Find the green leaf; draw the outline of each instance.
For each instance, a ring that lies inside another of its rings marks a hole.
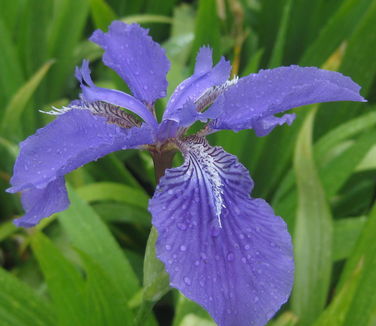
[[[260,62],[264,52],[264,49],[259,49],[257,52],[252,55],[243,71],[242,71],[241,75],[244,76],[246,76],[252,73],[256,73],[259,69],[260,65]]]
[[[12,95],[23,83],[24,78],[19,60],[15,46],[12,40],[12,36],[6,25],[0,17],[0,47],[1,51],[0,60],[0,90],[1,88],[0,97],[0,105],[5,105],[9,100]],[[2,115],[2,110],[0,110],[0,118]]]
[[[45,278],[48,288],[49,294],[51,295],[60,325],[77,325],[84,324],[87,318],[85,302],[83,301],[84,281],[79,272],[62,254],[45,235],[39,232],[33,235],[31,243],[33,251],[37,259]]]
[[[64,211],[59,213],[59,221],[72,243],[75,247],[89,255],[102,269],[107,271],[112,280],[116,283],[118,287],[129,299],[133,297],[138,290],[139,286],[139,282],[126,257],[104,223],[91,207],[84,201],[83,201],[73,189],[69,188],[69,196],[71,203],[70,208]]]
[[[71,0],[54,0],[53,14],[49,28],[48,49],[49,57],[55,58],[57,62],[51,71],[48,77],[48,100],[53,101],[60,95],[69,76],[73,79],[74,66],[77,64],[74,60],[74,50],[82,36],[82,34],[89,11],[89,3],[87,0],[83,1]]]
[[[200,0],[199,2],[195,25],[195,38],[193,43],[192,52],[192,57],[195,58],[200,47],[206,45],[212,47],[213,51],[213,57],[214,61],[218,60],[221,54],[221,47],[220,49],[221,42],[220,25],[219,18],[217,14],[216,1],[214,0]]]
[[[328,197],[330,198],[335,195],[340,188],[351,175],[355,169],[371,148],[374,145],[376,137],[376,131],[365,133],[356,141],[352,145],[337,156],[320,169],[320,176],[322,180],[323,186]],[[319,161],[318,156],[316,161]]]
[[[136,15],[128,16],[124,18],[120,19],[124,22],[128,24],[135,23],[140,23],[138,24],[145,23],[158,23],[171,24],[173,21],[170,17],[161,15],[144,14],[142,15]]]
[[[348,45],[339,70],[343,74],[350,77],[362,87],[361,94],[366,97],[372,87],[375,78],[376,70],[376,60],[374,60],[376,39],[376,26],[374,23],[376,20],[376,2],[372,1],[364,16],[359,22],[356,29],[349,40]],[[347,102],[338,102],[340,103],[324,104],[318,115],[319,124],[316,129],[317,135],[323,135],[329,130],[346,121],[367,110],[371,110],[373,107],[367,107],[365,103]]]
[[[33,76],[30,80],[19,89],[13,96],[10,102],[5,109],[4,115],[2,121],[0,133],[4,135],[12,135],[16,132],[19,127],[22,114],[28,102],[38,86],[43,79],[53,63],[53,61],[49,61],[42,66]]]
[[[316,326],[342,326],[345,319],[351,303],[353,297],[357,287],[364,268],[363,264],[361,261],[357,267],[346,281],[343,287],[336,295],[332,301],[327,309],[322,313],[318,319],[313,325]]]
[[[79,188],[77,192],[82,198],[89,202],[111,200],[121,202],[143,208],[147,207],[148,202],[149,198],[143,191],[121,184],[117,183],[105,182],[99,182],[91,184]]]
[[[281,315],[274,320],[270,321],[267,325],[268,326],[293,326],[297,325],[298,321],[298,319],[294,314],[289,311],[282,313]]]
[[[139,207],[121,203],[98,203],[93,205],[94,210],[101,216],[104,221],[108,222],[127,223],[138,224],[146,227],[150,227],[151,223],[151,216],[149,212],[145,209]]]
[[[199,317],[193,314],[187,314],[179,325],[182,326],[216,326],[217,324],[212,321],[205,319]]]
[[[170,290],[169,281],[169,276],[166,271],[164,265],[156,256],[156,251],[155,246],[158,235],[156,229],[152,227],[148,240],[144,260],[144,271],[143,288],[142,303],[137,316],[137,325],[143,325],[143,322],[150,312],[154,304],[165,294]]]
[[[343,289],[347,281],[351,276],[360,264],[364,264],[363,272],[355,293],[351,297],[352,300],[343,326],[351,326],[355,325],[360,326],[366,326],[373,325],[375,321],[376,301],[376,293],[374,290],[374,286],[376,283],[376,243],[375,239],[376,229],[376,204],[371,212],[368,220],[360,236],[355,249],[353,253],[346,263],[345,269],[341,276],[340,283],[338,287],[339,289]]]
[[[372,4],[370,0],[347,0],[341,2],[340,6],[330,18],[325,26],[321,29],[320,33],[313,43],[308,47],[300,61],[301,66],[306,66],[310,65],[315,66],[321,66],[332,53],[337,49],[341,42],[349,38],[361,20],[367,9]]]
[[[313,158],[312,139],[312,135],[313,123],[316,110],[312,110],[307,117],[300,132],[296,145],[294,163],[298,192],[298,206],[295,231],[294,236],[296,267],[294,288],[292,296],[292,309],[299,318],[301,325],[308,325],[314,321],[323,309],[326,303],[330,280],[331,271],[332,255],[331,251],[332,245],[332,220],[330,211],[319,178]]]
[[[109,24],[114,20],[118,18],[110,6],[103,0],[90,0],[91,15],[92,15],[94,22],[96,27],[103,30],[107,30]]]
[[[0,320],[3,325],[12,326],[45,326],[56,325],[55,316],[50,304],[43,300],[38,296],[27,286],[12,275],[0,267]]]
[[[87,314],[86,325],[94,326],[111,325],[117,326],[132,325],[133,317],[131,312],[127,304],[127,299],[121,289],[109,276],[103,269],[99,267],[91,257],[80,251],[80,255],[84,263],[87,276],[87,280],[85,292],[85,298],[87,301]],[[105,270],[108,271],[110,267]]]
[[[279,66],[282,64],[284,48],[287,35],[287,30],[290,18],[291,9],[293,1],[291,0],[287,0],[286,4],[284,6],[282,15],[282,19],[280,24],[276,41],[273,50],[269,63],[269,68],[274,68]]]
[[[355,135],[372,127],[376,125],[376,113],[374,110],[376,107],[372,107],[372,111],[350,120],[333,129],[329,132],[319,139],[315,145],[315,156],[320,158],[327,154],[329,150],[342,141]]]
[[[334,222],[333,247],[333,260],[336,261],[343,259],[348,258],[352,252],[359,238],[361,232],[367,220],[365,216],[350,218],[346,218],[338,220]]]
[[[8,221],[1,224],[0,225],[0,241],[2,241],[4,240],[17,231],[17,227],[15,225],[12,221]]]
[[[210,321],[212,320],[207,311],[196,303],[188,299],[181,294],[179,292],[179,294],[176,307],[176,311],[173,322],[172,326],[180,326],[183,322],[186,316],[192,316],[192,315],[203,320]]]

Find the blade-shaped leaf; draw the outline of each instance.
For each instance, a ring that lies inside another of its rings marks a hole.
[[[316,168],[313,157],[312,140],[312,133],[314,117],[316,111],[312,110],[308,115],[300,132],[296,146],[294,161],[298,192],[298,207],[294,237],[296,266],[295,283],[292,298],[292,306],[293,310],[299,318],[301,325],[308,325],[314,321],[323,309],[326,302],[329,288],[331,269],[332,256],[331,252],[332,244],[332,218]]]
[[[43,300],[27,286],[17,279],[12,275],[1,268],[0,269],[0,320],[3,325],[12,326],[28,326],[32,325],[45,326],[56,325],[56,322],[54,312],[50,304]]]
[[[130,299],[137,291],[139,287],[139,282],[129,263],[124,254],[104,223],[91,207],[84,201],[83,201],[73,189],[69,189],[69,197],[72,204],[69,209],[59,213],[59,220],[72,243],[75,247],[89,255],[102,269],[106,270],[111,278],[117,285],[119,289]]]

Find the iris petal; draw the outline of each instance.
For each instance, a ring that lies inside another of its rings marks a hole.
[[[106,34],[100,30],[95,31],[91,37],[90,40],[96,43],[104,49],[103,62],[109,67],[117,72],[124,80],[132,91],[135,97],[146,103],[151,104],[157,99],[166,96],[167,82],[166,77],[170,64],[165,54],[165,52],[158,43],[154,42],[148,34],[148,30],[140,27],[137,23],[128,25],[119,21],[115,21],[109,26],[109,30]]]
[[[157,127],[157,122],[150,110],[141,102],[137,99],[130,95],[120,91],[116,90],[103,88],[95,86],[91,78],[90,73],[89,64],[87,60],[84,60],[80,69],[77,66],[75,74],[81,85],[82,93],[82,100],[89,102],[102,101],[118,106],[122,107],[128,110],[133,112],[142,118],[148,124],[155,128]]]
[[[288,298],[293,284],[293,261],[291,239],[284,222],[280,217],[275,216],[270,206],[263,199],[254,199],[249,196],[253,184],[246,169],[232,156],[219,147],[211,147],[202,138],[193,138],[180,145],[185,155],[185,163],[180,167],[167,170],[158,187],[149,207],[153,217],[153,223],[158,230],[157,255],[164,263],[170,276],[171,285],[181,290],[184,295],[202,305],[212,316],[220,326],[235,326],[264,325]]]
[[[264,70],[240,79],[238,83],[224,92],[207,112],[218,118],[211,123],[212,129],[231,129],[237,131],[244,129],[255,129],[260,128],[261,119],[269,119],[276,114],[299,106],[321,102],[342,101],[366,101],[359,94],[360,87],[349,78],[337,72],[329,71],[311,67],[290,66],[268,70]],[[259,130],[259,134],[265,135],[274,128],[268,128],[263,131]],[[281,124],[282,120],[274,120],[276,124]],[[286,117],[284,122],[291,122],[291,119]]]
[[[222,84],[229,78],[231,67],[230,63],[222,57],[218,63],[218,64],[213,67],[212,60],[212,50],[207,47],[201,47],[197,56],[194,74],[180,84],[172,95],[168,103],[163,119],[182,120],[182,124],[185,124],[184,120],[180,115],[179,109],[181,109],[186,103],[189,100],[193,102],[199,98],[206,90],[213,86]]]
[[[74,169],[114,151],[135,147],[152,142],[152,133],[147,124],[137,128],[124,129],[112,124],[106,123],[106,117],[96,116],[85,110],[73,109],[61,115],[47,126],[39,130],[20,144],[20,153],[15,163],[14,174],[11,179],[12,187],[7,190],[12,193],[21,191],[24,199],[26,213],[25,217],[19,220],[19,224],[26,223],[35,225],[42,218],[60,210],[66,208],[66,194],[62,187],[62,177]],[[45,195],[48,195],[46,201],[49,205],[31,205],[33,198],[41,198]],[[54,195],[49,194],[49,190],[56,191]]]

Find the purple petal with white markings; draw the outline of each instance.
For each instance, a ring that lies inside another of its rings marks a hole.
[[[95,86],[91,78],[90,74],[89,63],[87,60],[83,60],[82,66],[80,68],[76,67],[76,71],[75,74],[81,85],[82,93],[82,99],[87,102],[103,101],[126,109],[133,112],[139,116],[147,123],[154,128],[157,128],[157,122],[155,118],[151,112],[144,104],[134,97],[121,91],[110,89],[103,88]]]
[[[208,89],[214,86],[224,84],[229,77],[231,68],[231,64],[222,57],[216,66],[212,67],[212,50],[207,47],[201,47],[197,56],[194,74],[190,77],[182,82],[176,89],[172,95],[167,105],[163,118],[164,119],[180,120],[179,114],[178,110],[182,108],[186,103],[189,100],[194,103]]]
[[[254,185],[247,171],[234,156],[227,153],[220,147],[210,147],[204,139],[198,137],[189,139],[180,145],[185,157],[185,163],[180,167],[167,170],[150,202],[149,208],[153,217],[153,224],[158,229],[157,256],[165,265],[170,277],[171,285],[179,289],[186,296],[203,306],[220,326],[260,326],[265,324],[288,298],[292,287],[293,279],[293,256],[291,238],[282,219],[274,214],[271,208],[264,200],[251,198],[249,194]]]
[[[147,124],[139,128],[135,127],[129,129],[121,128],[116,125],[107,123],[105,117],[94,115],[86,110],[73,109],[57,117],[53,122],[39,130],[20,144],[20,153],[16,161],[13,175],[10,182],[12,186],[7,191],[12,193],[21,192],[24,199],[26,216],[18,220],[18,224],[36,224],[40,219],[66,207],[66,194],[63,185],[62,177],[71,171],[87,163],[97,159],[109,153],[123,149],[136,148],[144,144],[153,143],[152,132]],[[33,198],[40,198],[53,189],[58,189],[55,195],[48,194],[46,201],[46,206],[39,204],[31,205]],[[55,204],[56,210],[52,209]]]
[[[146,103],[151,104],[157,99],[166,96],[167,82],[166,77],[170,64],[165,54],[165,52],[158,43],[154,42],[148,34],[148,30],[140,27],[137,23],[129,25],[119,21],[114,21],[110,26],[107,34],[100,30],[96,30],[91,37],[90,40],[96,43],[104,49],[103,62],[109,67],[117,72],[124,80],[128,85],[135,97]]]
[[[291,122],[291,118],[287,117],[277,120],[271,118],[276,114],[300,106],[315,103],[337,101],[366,101],[359,94],[360,87],[349,78],[340,73],[311,67],[290,66],[267,70],[262,70],[258,73],[240,79],[238,83],[224,92],[207,111],[218,118],[209,124],[214,130],[229,129],[236,131],[244,129],[258,129],[262,120],[266,119],[266,125],[271,121],[277,124],[284,122]],[[259,130],[259,134],[266,135],[265,128],[264,132]],[[270,131],[274,128],[266,128]]]

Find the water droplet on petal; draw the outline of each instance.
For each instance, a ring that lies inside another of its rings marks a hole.
[[[165,246],[166,250],[171,250],[171,246],[169,245],[167,245]]]
[[[260,300],[259,299],[256,295],[254,298],[254,303],[256,303]]]
[[[248,262],[247,261],[245,257],[242,257],[241,261],[244,263]]]
[[[191,285],[191,281],[189,277],[185,276],[187,277],[184,277],[184,283],[189,286]]]
[[[250,245],[248,244],[244,246],[245,251],[246,250],[249,250],[250,249]]]
[[[181,251],[186,251],[187,247],[185,245],[181,245],[180,248]]]
[[[233,261],[234,259],[234,255],[231,251],[229,254],[228,252],[227,259],[229,261]]]

